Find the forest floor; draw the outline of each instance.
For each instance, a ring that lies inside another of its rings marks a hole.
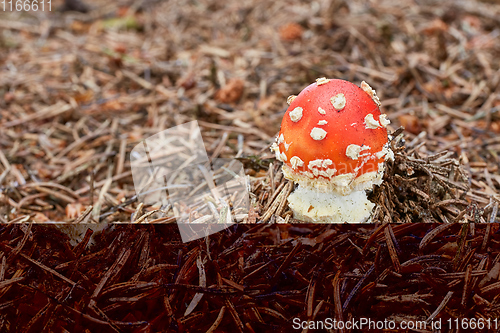
[[[84,12],[63,11],[61,3],[54,3],[50,11],[0,11],[0,332],[158,332],[296,332],[295,321],[354,320],[364,317],[382,321],[428,323],[417,332],[430,332],[433,321],[456,325],[455,318],[490,324],[489,331],[496,331],[500,310],[500,236],[499,232],[500,168],[500,1],[342,1],[198,1],[87,1]],[[281,164],[270,150],[287,106],[286,99],[321,77],[346,79],[358,85],[365,80],[376,90],[388,119],[395,159],[389,163],[383,184],[369,196],[377,205],[370,225],[303,224],[293,219],[285,198],[294,188],[281,174]],[[130,159],[133,148],[153,134],[197,119],[209,158],[238,158],[250,182],[250,209],[244,222],[200,240],[182,243],[171,209],[167,213],[140,203],[135,192]],[[91,229],[77,245],[50,223],[56,221],[110,225],[104,232],[93,235]]]

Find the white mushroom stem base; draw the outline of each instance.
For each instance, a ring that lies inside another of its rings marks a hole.
[[[334,192],[321,193],[316,189],[300,186],[288,197],[289,206],[292,210],[296,219],[308,222],[337,223],[342,223],[346,222],[353,223],[362,223],[368,221],[375,204],[369,201],[364,190],[354,191],[346,195],[342,195]]]

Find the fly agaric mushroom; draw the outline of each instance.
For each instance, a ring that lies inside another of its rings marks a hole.
[[[294,218],[310,222],[366,222],[370,217],[374,204],[368,200],[365,191],[381,184],[385,167],[385,159],[393,159],[393,154],[389,147],[386,126],[391,122],[379,111],[380,102],[374,90],[366,83],[362,81],[361,88],[347,81],[321,78],[307,87],[297,96],[290,96],[287,101],[289,106],[284,116],[277,139],[271,148],[275,153],[277,159],[283,162],[282,170],[285,177],[299,185],[288,198],[289,206],[294,213]]]

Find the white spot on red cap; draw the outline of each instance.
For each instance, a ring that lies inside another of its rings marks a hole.
[[[387,116],[386,114],[382,114],[381,116],[380,114],[379,120],[381,125],[385,128],[392,122],[388,119],[387,120]]]
[[[270,148],[273,153],[274,151],[276,159],[281,161],[280,152],[279,146],[278,145],[275,141]]]
[[[377,159],[379,159],[385,156],[385,160],[394,160],[394,154],[391,148],[389,143],[385,144],[382,150],[374,154]]]
[[[326,113],[326,111],[320,107],[318,107],[318,112],[323,115],[327,114]]]
[[[342,110],[345,106],[346,105],[346,101],[345,97],[343,93],[339,93],[330,99],[331,102],[334,108],[338,111]]]
[[[360,146],[355,144],[351,144],[347,147],[346,151],[346,155],[350,158],[354,160],[356,160],[360,157],[360,153],[361,151],[371,149],[371,147],[363,145],[364,146]]]
[[[365,81],[362,81],[361,84],[361,89],[367,93],[377,105],[379,108],[381,105],[381,103],[379,99],[376,94],[376,91],[369,86]]]
[[[314,177],[321,176],[328,178],[330,178],[338,171],[334,168],[330,168],[330,164],[331,166],[333,164],[332,160],[328,159],[317,159],[309,162],[308,167],[309,170],[311,170]],[[326,169],[327,170],[322,170],[322,169]]]
[[[331,80],[324,78],[326,77],[324,77],[316,79],[316,82],[318,86],[328,83]]]
[[[290,118],[293,122],[297,122],[301,119],[303,114],[303,110],[302,107],[297,107],[289,113]]]
[[[295,95],[290,95],[287,99],[287,104],[290,105],[297,96]]]
[[[332,161],[331,159],[317,159],[309,162],[308,167],[311,170],[315,168],[327,168],[334,163]]]
[[[290,162],[293,169],[296,169],[297,167],[301,167],[305,164],[304,163],[299,157],[295,156],[293,156],[292,158],[291,156]]]
[[[323,125],[327,124],[327,121],[325,120],[320,120],[317,125]]]
[[[382,127],[379,122],[375,120],[373,114],[369,114],[365,117],[364,121],[366,130],[367,129],[376,129],[380,127]]]
[[[311,130],[310,135],[314,140],[321,140],[325,138],[327,134],[328,133],[324,130],[320,128],[315,127]]]

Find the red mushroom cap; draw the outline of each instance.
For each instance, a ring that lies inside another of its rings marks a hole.
[[[347,81],[335,79],[331,80],[322,78],[304,89],[297,97],[291,96],[288,100],[290,105],[284,116],[276,143],[272,147],[278,159],[284,162],[283,169],[285,177],[305,186],[312,186],[326,191],[333,190],[344,194],[356,189],[370,188],[374,184],[380,184],[384,170],[385,157],[392,153],[388,147],[388,139],[386,127],[389,122],[379,109],[380,103],[374,91],[364,81],[361,88]]]

